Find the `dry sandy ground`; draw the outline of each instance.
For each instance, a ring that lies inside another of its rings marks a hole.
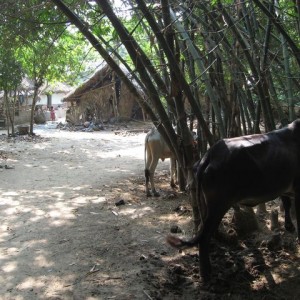
[[[163,241],[169,229],[168,215],[176,206],[176,202],[162,199],[150,199],[145,197],[143,177],[144,163],[144,131],[135,134],[126,132],[126,127],[115,126],[100,132],[76,132],[36,129],[35,132],[42,137],[31,141],[22,137],[1,142],[0,152],[2,156],[0,164],[14,167],[14,169],[0,169],[1,226],[0,239],[1,244],[0,255],[1,262],[0,291],[1,299],[142,299],[146,297],[146,287],[139,284],[141,272],[149,262],[150,258],[156,260],[156,255],[170,251]],[[161,201],[166,201],[170,207],[164,215],[160,210]],[[160,163],[159,169],[166,169],[163,175],[167,176],[168,163]],[[151,124],[136,124],[138,128],[150,128]],[[126,205],[118,206],[114,204],[120,200],[124,200]],[[154,247],[153,243],[160,245]]]
[[[283,299],[295,299],[300,296],[299,283],[299,255],[294,235],[285,233],[281,228],[275,236],[275,246],[271,244],[273,239],[260,240],[260,245],[251,238],[232,246],[213,242],[212,249],[213,268],[219,275],[213,285],[205,288],[199,286],[197,250],[179,254],[164,243],[172,225],[178,225],[187,237],[191,234],[191,215],[186,194],[168,188],[168,162],[159,162],[157,182],[163,193],[160,198],[146,198],[144,191],[144,129],[149,129],[152,124],[134,123],[126,126],[111,126],[100,132],[73,132],[54,129],[45,130],[37,128],[35,132],[39,135],[35,139],[21,138],[7,140],[4,136],[0,142],[0,164],[14,169],[0,168],[0,299],[89,299]],[[115,206],[120,200],[124,200],[125,205]]]

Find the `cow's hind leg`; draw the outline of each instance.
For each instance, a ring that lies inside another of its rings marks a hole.
[[[151,197],[152,195],[149,189],[150,174],[149,169],[145,169],[145,179],[146,195],[147,197]]]
[[[211,238],[217,230],[225,214],[229,209],[225,203],[218,201],[217,197],[208,199],[207,203],[208,207],[207,208],[208,214],[203,224],[203,227],[200,229],[202,232],[201,238],[199,244],[199,264],[201,281],[204,283],[208,282],[210,280],[211,272],[211,266],[209,253],[210,251],[210,242]]]
[[[155,187],[154,180],[154,173],[158,163],[158,159],[153,159],[152,160],[149,167],[149,174],[151,187],[152,193],[155,197],[159,197],[161,195],[156,191]],[[151,157],[153,158],[153,156]]]
[[[213,216],[212,218],[208,218],[205,222],[203,228],[203,234],[199,243],[199,265],[201,281],[203,283],[208,283],[211,277],[211,273],[210,250],[210,244],[211,238],[215,232],[216,232],[221,221],[223,217],[223,215],[221,216]]]
[[[170,160],[170,186],[173,188],[177,187],[176,186],[175,181],[177,176],[177,172],[176,159],[171,157]]]
[[[294,232],[295,231],[295,227],[292,222],[291,215],[291,201],[290,197],[286,196],[281,196],[281,198],[284,210],[285,216],[285,229],[290,232]]]
[[[150,187],[149,187],[151,180],[151,175],[150,166],[152,162],[153,158],[151,151],[151,150],[148,146],[146,149],[145,172],[145,183],[146,195],[147,197],[151,197],[152,195],[150,191]]]

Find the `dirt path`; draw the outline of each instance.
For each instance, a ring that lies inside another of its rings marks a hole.
[[[14,167],[14,169],[0,169],[1,185],[0,192],[1,204],[1,230],[0,234],[1,248],[0,256],[1,262],[0,291],[1,299],[140,299],[147,297],[146,287],[138,284],[140,274],[151,257],[155,258],[160,252],[169,251],[164,242],[164,237],[169,228],[164,216],[158,215],[159,205],[162,199],[147,199],[144,195],[143,177],[144,163],[144,141],[145,133],[134,134],[122,129],[113,131],[109,129],[99,132],[74,132],[54,130],[34,130],[42,137],[32,141],[19,139],[15,142],[1,142],[0,152],[2,157],[0,164]],[[125,205],[117,207],[115,203],[124,199]],[[167,162],[160,164],[159,169],[166,169]],[[167,200],[172,208],[177,205]],[[153,243],[159,243],[160,247],[154,247]]]
[[[5,139],[0,140],[0,165],[15,168],[11,169],[0,168],[0,218],[0,299],[139,299],[263,299],[296,299],[300,294],[298,286],[300,261],[297,248],[293,243],[295,236],[279,232],[285,237],[284,242],[292,244],[271,252],[262,245],[257,256],[257,244],[251,245],[252,239],[245,248],[214,245],[212,253],[214,265],[229,280],[221,280],[217,289],[200,289],[197,262],[198,258],[194,249],[181,255],[166,245],[164,240],[173,225],[178,225],[188,237],[191,227],[191,217],[186,195],[168,188],[168,162],[158,164],[158,182],[163,192],[161,198],[146,198],[144,192],[144,129],[150,128],[151,124],[135,124],[134,128],[128,127],[112,128],[99,132],[75,132],[37,129],[38,137],[32,141],[20,139],[7,143]],[[124,200],[125,205],[115,206],[120,200]]]

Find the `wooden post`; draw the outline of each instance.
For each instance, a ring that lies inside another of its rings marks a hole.
[[[115,72],[111,72],[113,73],[113,87],[114,91],[113,96],[113,107],[114,115],[117,119],[119,116],[117,102],[117,96],[116,83],[115,76],[116,78]]]

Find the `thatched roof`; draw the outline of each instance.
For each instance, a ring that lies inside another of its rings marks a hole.
[[[56,93],[65,93],[65,94],[71,91],[72,89],[73,88],[69,85],[64,83],[59,82],[48,84],[47,83],[42,86],[41,90],[41,94]],[[26,94],[30,96],[32,96],[34,91],[34,82],[30,79],[28,77],[24,77],[21,82],[17,89],[17,91],[21,94]],[[0,92],[0,99],[2,99],[5,92],[1,91]]]
[[[48,85],[43,89],[43,86],[42,88],[44,93],[67,93],[71,91],[72,89],[72,87],[66,83],[56,82],[57,83],[52,83]]]
[[[112,73],[111,68],[107,65],[101,69],[96,72],[90,79],[86,81],[73,91],[70,92],[63,100],[64,102],[75,101],[77,100],[86,93],[104,86],[111,84],[112,78],[111,79]]]
[[[53,83],[44,83],[42,87],[41,88],[42,93],[66,93],[70,91],[72,89],[71,86],[65,83],[57,82]],[[18,91],[21,92],[28,92],[29,94],[33,92],[34,88],[34,82],[26,76],[26,77],[23,78],[21,83],[18,88]]]

